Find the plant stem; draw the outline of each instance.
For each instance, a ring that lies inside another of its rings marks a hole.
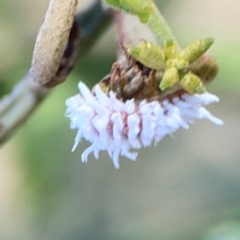
[[[167,23],[155,4],[152,5],[154,5],[152,13],[151,13],[148,21],[147,24],[152,31],[155,35],[159,43],[160,42],[171,41],[178,45],[177,41],[175,38],[175,37],[172,32]]]
[[[2,144],[12,136],[16,129],[26,121],[31,114],[39,105],[49,91],[47,89],[40,91],[33,91],[30,81],[29,74],[27,74],[14,88],[11,94],[3,98],[0,104],[0,145]]]
[[[107,28],[111,25],[112,21],[113,20],[112,15],[109,11],[105,11],[102,9],[102,5],[101,1],[94,1],[87,11],[78,14],[75,18],[75,20],[81,30],[79,32],[81,41],[80,46],[78,52],[78,57],[80,58],[84,56],[95,43]]]

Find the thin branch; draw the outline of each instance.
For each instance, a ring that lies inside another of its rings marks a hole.
[[[42,91],[33,91],[32,87],[30,83],[29,75],[27,74],[15,87],[11,94],[5,97],[0,103],[0,145],[2,144],[11,137],[16,129],[25,122],[31,114],[39,105],[49,91],[48,90]]]
[[[43,88],[33,88],[32,80],[28,74],[16,85],[11,93],[3,98],[0,102],[0,145],[4,144],[16,131],[28,119],[44,98],[48,95],[49,91],[46,87],[51,87],[65,80],[73,67],[77,51],[76,30],[73,24],[72,31],[73,31],[69,39],[59,66],[55,75],[48,79],[43,82],[51,84],[47,85]],[[76,15],[75,19],[78,26],[78,31],[79,33],[78,38],[80,41],[79,55],[81,57],[88,52],[99,36],[109,25],[111,21],[111,18],[108,12],[103,10],[99,1],[97,1],[83,12]]]
[[[80,30],[79,33],[80,33],[81,45],[78,52],[78,57],[80,58],[84,56],[95,43],[106,29],[109,27],[112,22],[112,12],[110,9],[106,10],[102,9],[102,4],[100,0],[96,1],[94,1],[87,11],[77,14],[76,18],[75,18]]]

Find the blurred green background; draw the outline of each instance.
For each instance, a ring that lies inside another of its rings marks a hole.
[[[71,150],[76,132],[69,129],[69,119],[64,118],[66,98],[77,93],[77,84],[80,79],[91,85],[108,73],[116,53],[116,46],[113,26],[107,31],[86,57],[80,61],[71,75],[65,83],[57,87],[13,139],[3,146],[0,152],[0,239],[7,240],[96,240],[143,240],[147,239],[156,240],[240,240],[240,92],[240,0],[170,0],[161,0],[157,3],[183,47],[196,39],[211,36],[215,38],[215,45],[209,50],[218,60],[221,69],[218,76],[208,90],[221,98],[220,103],[209,107],[212,113],[224,120],[225,126],[219,127],[207,121],[199,121],[187,131],[181,130],[175,134],[176,141],[167,136],[158,146],[141,150],[137,162],[133,162],[121,157],[120,170],[116,170],[106,153],[101,153],[98,162],[90,155],[88,164],[81,163],[80,157],[82,152],[89,144],[84,141],[73,154]],[[6,94],[29,69],[35,38],[48,4],[47,0],[36,1],[28,0],[1,0],[0,8],[0,95]],[[88,1],[78,4],[81,9]]]

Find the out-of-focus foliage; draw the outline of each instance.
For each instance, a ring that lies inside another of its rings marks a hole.
[[[236,240],[240,239],[240,222],[226,222],[215,227],[210,230],[205,239],[206,240]]]
[[[209,107],[214,114],[223,119],[225,124],[222,128],[207,122],[198,122],[187,131],[183,130],[176,133],[177,142],[170,138],[166,138],[156,147],[147,148],[139,152],[139,160],[134,163],[121,158],[120,170],[116,170],[104,152],[97,161],[90,157],[87,165],[81,163],[80,158],[81,153],[89,144],[85,142],[72,154],[71,150],[76,132],[69,129],[69,120],[64,118],[66,98],[78,92],[77,84],[80,79],[92,85],[108,73],[116,54],[113,28],[101,38],[99,42],[85,58],[80,60],[75,70],[64,84],[57,87],[20,131],[15,138],[4,146],[0,153],[0,239],[8,240],[34,239],[59,240],[96,239],[100,240],[115,239],[143,240],[147,239],[184,240],[202,239],[207,240],[226,240],[239,239],[240,203],[240,113],[239,109],[240,97],[240,50],[240,4],[239,0],[207,0],[199,1],[195,0],[167,1],[161,0],[158,4],[183,47],[197,39],[210,36],[216,39],[210,53],[217,57],[221,69],[216,80],[209,86],[209,90],[220,97],[221,103]],[[48,1],[14,0],[2,0],[0,5],[0,94],[5,93],[22,77],[30,65],[31,55],[37,30],[41,23]]]

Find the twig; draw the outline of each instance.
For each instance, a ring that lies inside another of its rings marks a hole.
[[[88,10],[77,15],[75,19],[79,27],[80,31],[79,30],[80,36],[80,41],[81,41],[78,53],[78,57],[80,58],[84,56],[95,43],[106,29],[109,27],[112,22],[112,12],[109,10],[103,10],[101,0],[100,2],[99,0],[92,3]]]
[[[54,84],[43,88],[33,88],[33,87],[28,73],[14,88],[12,92],[0,101],[0,145],[6,142],[21,125],[30,117],[33,112],[47,95],[50,91],[46,87],[51,87],[56,84],[65,80],[72,68],[77,50],[76,51],[77,44],[73,40],[76,39],[76,31],[75,34],[71,34],[66,48],[61,61],[60,66],[58,66],[57,73],[50,79],[46,82]],[[76,22],[78,26],[79,33],[80,47],[79,53],[80,57],[87,53],[88,51],[95,42],[98,36],[109,26],[111,17],[110,18],[109,13],[103,10],[98,0],[84,12],[76,14]],[[73,39],[70,37],[74,35]]]
[[[38,106],[47,94],[49,90],[41,91],[33,91],[32,87],[30,83],[29,75],[27,74],[15,87],[11,94],[5,97],[0,103],[0,145],[2,144],[13,135],[14,131],[25,121]]]

